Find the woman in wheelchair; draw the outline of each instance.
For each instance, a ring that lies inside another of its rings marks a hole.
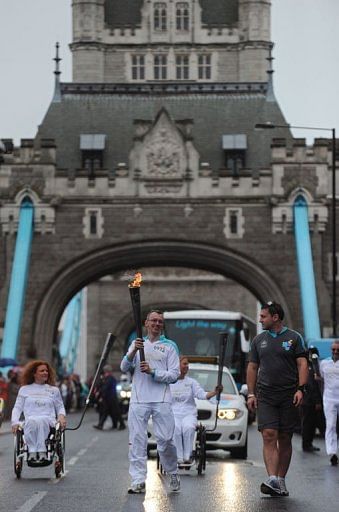
[[[59,389],[55,385],[55,372],[48,362],[41,360],[36,360],[28,363],[25,367],[22,374],[22,384],[17,397],[12,413],[12,431],[15,436],[18,429],[23,426],[25,439],[28,450],[28,461],[45,461],[47,456],[46,453],[46,441],[52,427],[53,429],[58,421],[62,430],[66,427],[66,415],[63,403]],[[20,421],[22,413],[24,416],[24,422]]]
[[[178,465],[188,465],[193,463],[192,454],[194,440],[197,423],[197,409],[195,399],[209,399],[215,396],[224,388],[216,386],[214,391],[206,392],[195,379],[188,377],[189,364],[187,356],[182,355],[180,358],[180,375],[176,383],[170,385],[172,398],[172,408],[175,420],[174,442],[177,450]]]

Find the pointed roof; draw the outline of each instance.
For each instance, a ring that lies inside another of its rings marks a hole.
[[[219,92],[216,91],[216,84],[209,85],[206,90],[185,86],[185,92],[162,90],[156,94],[149,85],[139,89],[126,85],[74,84],[62,84],[62,102],[51,104],[37,134],[36,144],[42,138],[54,138],[57,146],[57,167],[75,170],[80,167],[79,151],[81,134],[106,134],[105,161],[111,170],[115,168],[119,162],[127,162],[135,135],[135,120],[148,120],[153,123],[161,109],[165,108],[172,120],[193,119],[192,132],[193,142],[198,151],[203,162],[209,162],[212,169],[216,172],[225,167],[224,153],[222,147],[222,136],[229,134],[246,134],[248,142],[247,146],[246,167],[253,170],[270,167],[271,158],[271,138],[282,137],[290,138],[289,130],[281,129],[259,132],[254,130],[255,124],[269,120],[275,124],[286,124],[286,121],[276,101],[266,101],[267,84],[237,84],[220,86]]]

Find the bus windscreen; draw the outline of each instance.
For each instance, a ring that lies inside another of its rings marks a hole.
[[[239,330],[236,320],[202,319],[166,319],[165,324],[165,331],[166,337],[175,341],[179,348],[181,354],[201,356],[219,356],[219,338],[220,332],[228,332],[228,347],[235,347],[236,343],[236,335]]]

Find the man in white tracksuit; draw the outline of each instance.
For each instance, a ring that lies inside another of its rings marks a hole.
[[[172,408],[175,420],[175,425],[174,440],[176,447],[179,466],[184,465],[191,464],[193,444],[197,422],[197,407],[195,402],[195,398],[202,400],[209,399],[215,396],[219,391],[222,392],[222,386],[216,387],[214,391],[206,392],[196,380],[187,376],[189,366],[189,362],[187,357],[183,355],[180,358],[180,376],[178,380],[175,384],[171,384],[172,404]]]
[[[320,372],[324,382],[323,404],[326,421],[326,431],[325,435],[326,449],[327,453],[330,457],[330,461],[332,465],[338,465],[338,443],[336,426],[339,413],[339,340],[334,340],[331,348],[332,354],[332,358],[322,360],[320,364]]]
[[[136,339],[131,345],[121,364],[121,371],[125,373],[134,368],[131,397],[128,417],[129,437],[129,447],[130,472],[132,484],[128,491],[131,494],[145,493],[145,483],[147,472],[147,424],[150,417],[152,418],[160,461],[164,469],[170,476],[170,488],[174,491],[180,491],[180,481],[177,472],[177,452],[173,441],[174,425],[174,418],[171,406],[171,398],[170,385],[176,381],[180,374],[178,349],[175,343],[161,335],[164,321],[162,312],[154,310],[147,315],[145,324],[148,336],[144,340]],[[144,348],[145,362],[140,362],[140,350]]]

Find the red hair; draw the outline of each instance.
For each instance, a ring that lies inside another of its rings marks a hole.
[[[47,384],[51,385],[55,385],[56,375],[55,371],[47,361],[41,360],[34,360],[26,364],[21,375],[21,384],[26,385],[31,384],[35,382],[34,376],[36,372],[38,367],[42,365],[46,366],[48,370],[48,375]]]

